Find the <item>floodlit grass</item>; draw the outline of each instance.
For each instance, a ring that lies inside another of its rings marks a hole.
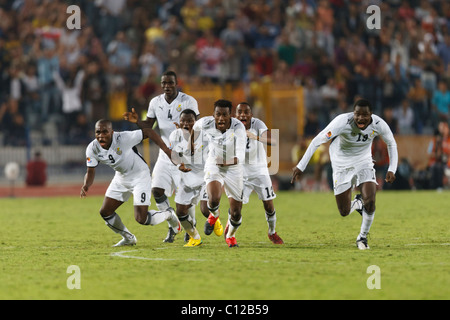
[[[198,228],[203,239],[203,246],[195,248],[184,248],[181,235],[173,244],[161,243],[167,232],[167,223],[153,227],[140,225],[134,221],[131,200],[117,211],[130,231],[137,235],[138,243],[135,247],[111,248],[121,238],[107,228],[98,213],[103,197],[89,197],[82,200],[76,197],[54,198],[0,199],[0,299],[106,299],[221,300],[225,299],[242,300],[357,299],[450,299],[450,293],[450,204],[448,192],[381,192],[377,193],[377,209],[369,240],[370,250],[360,252],[354,244],[362,219],[356,212],[345,218],[339,216],[332,193],[312,193],[278,192],[275,204],[278,219],[277,230],[286,245],[275,246],[267,239],[267,225],[262,204],[254,194],[243,210],[243,223],[237,234],[239,248],[227,248],[223,237],[205,236],[203,232],[204,218],[197,209]],[[73,275],[66,270],[71,265],[79,266],[81,289],[68,289],[66,280]],[[367,282],[372,273],[367,273],[368,266],[379,266],[381,289],[368,289]],[[221,206],[221,221],[226,224],[227,202],[224,197]]]

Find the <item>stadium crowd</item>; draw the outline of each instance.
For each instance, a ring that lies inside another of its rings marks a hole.
[[[26,145],[28,131],[43,131],[47,123],[53,123],[61,131],[61,143],[86,144],[90,142],[93,122],[100,118],[120,119],[123,111],[131,104],[138,110],[146,110],[150,99],[158,92],[161,73],[169,68],[176,71],[181,83],[257,84],[265,78],[279,84],[304,86],[307,115],[306,135],[314,135],[337,114],[348,111],[355,97],[363,96],[375,105],[375,112],[383,116],[395,134],[432,134],[440,119],[449,120],[450,96],[450,4],[447,0],[384,0],[154,0],[71,0],[0,0],[0,124],[4,145]],[[366,23],[369,14],[365,11],[371,3],[381,7],[381,29],[368,29]],[[66,12],[68,5],[78,5],[81,10],[81,29],[70,30],[65,26],[70,13]]]

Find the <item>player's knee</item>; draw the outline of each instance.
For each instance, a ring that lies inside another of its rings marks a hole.
[[[164,198],[165,196],[165,194],[164,189],[156,188],[152,188],[152,193],[155,199],[158,198],[156,199]]]
[[[350,213],[350,206],[344,205],[346,206],[338,206],[338,208],[340,215],[344,217],[349,215]]]
[[[238,208],[232,209],[230,208],[228,212],[229,212],[230,215],[232,220],[237,221],[241,219],[241,210]]]
[[[366,202],[364,202],[364,206],[365,210],[368,214],[372,214],[374,213],[376,208],[375,203],[375,201],[373,200],[369,200]]]
[[[208,202],[208,207],[211,208],[216,208],[220,206],[220,198],[211,197]]]
[[[103,216],[103,218],[106,217],[110,216],[115,212],[111,212],[107,210],[102,207],[99,211],[99,212],[102,218]]]

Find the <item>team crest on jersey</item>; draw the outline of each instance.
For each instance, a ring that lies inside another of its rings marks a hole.
[[[181,104],[179,105],[178,106],[176,109],[179,113],[181,110]]]
[[[122,151],[119,147],[116,149],[116,153],[119,155],[123,154],[122,153]]]

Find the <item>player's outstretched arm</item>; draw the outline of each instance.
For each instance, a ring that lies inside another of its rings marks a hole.
[[[81,188],[80,194],[80,198],[83,198],[87,196],[87,193],[90,187],[93,183],[95,178],[95,168],[91,167],[89,167],[88,166],[87,171],[84,177],[84,183],[82,187]]]
[[[297,179],[301,179],[302,175],[303,175],[303,171],[302,171],[297,167],[296,166],[293,170],[293,176],[292,174],[291,184],[293,184]]]

